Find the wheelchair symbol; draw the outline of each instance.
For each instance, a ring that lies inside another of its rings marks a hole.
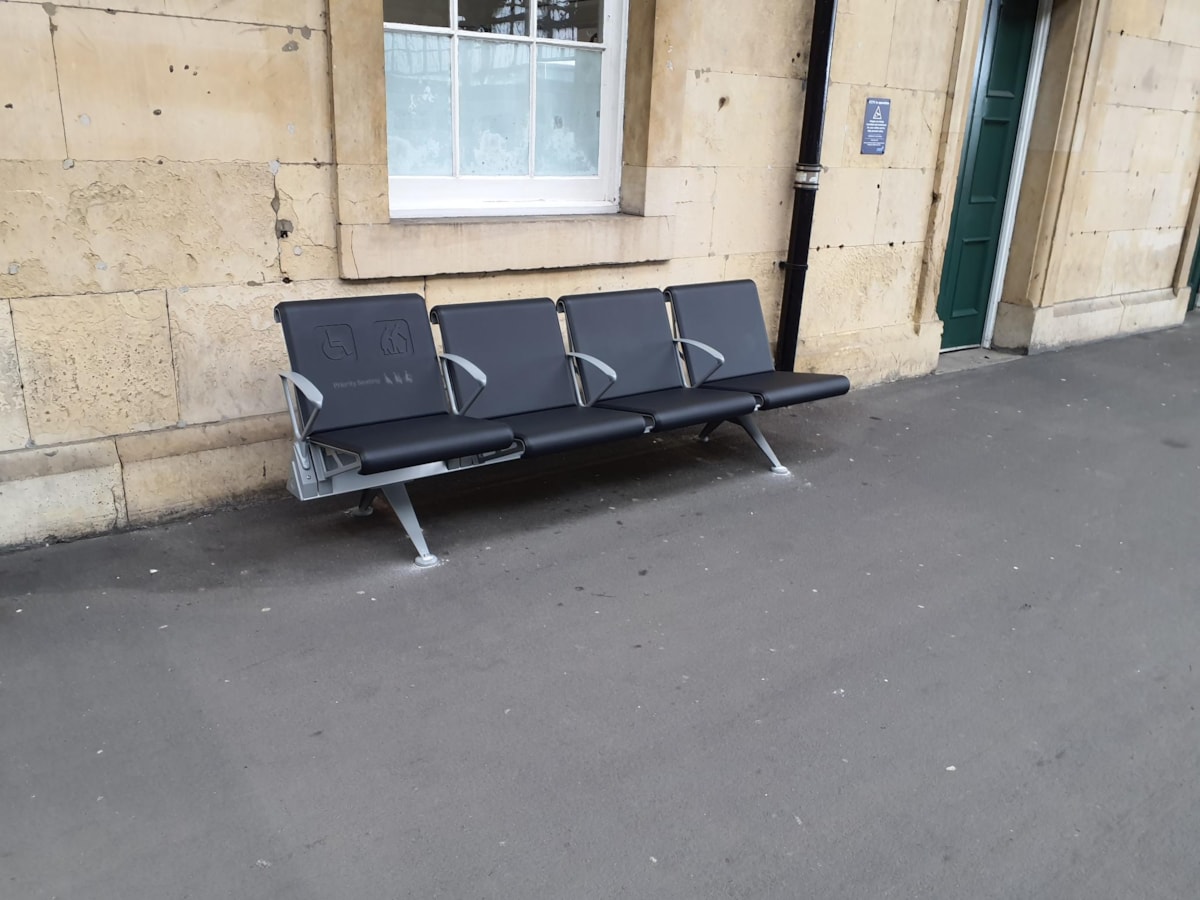
[[[318,330],[322,332],[323,336],[321,347],[322,352],[327,359],[336,361],[356,358],[356,351],[352,329],[347,324],[321,326]]]

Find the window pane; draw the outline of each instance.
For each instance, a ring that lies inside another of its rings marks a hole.
[[[385,23],[441,27],[450,27],[449,0],[383,0],[384,19]]]
[[[599,44],[602,40],[601,27],[603,0],[539,0],[537,18],[537,37]]]
[[[451,40],[449,36],[409,33],[385,32],[385,63],[389,175],[453,175],[450,56]]]
[[[460,173],[470,175],[528,175],[530,83],[529,78],[529,44],[511,42],[459,39],[460,115]]]
[[[499,2],[499,0],[459,0],[458,9],[459,27],[462,31],[524,36],[528,34],[528,12],[529,4],[524,0],[513,0],[513,2]]]
[[[598,169],[600,134],[601,51],[542,45],[538,47],[537,68],[537,125],[535,155],[535,175],[597,175]]]

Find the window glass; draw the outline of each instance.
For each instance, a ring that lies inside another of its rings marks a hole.
[[[450,0],[383,0],[384,19],[385,23],[440,27],[450,27]]]
[[[515,2],[497,2],[497,0],[458,0],[458,26],[461,31],[523,36],[528,35],[528,4],[519,0]]]
[[[602,0],[539,0],[537,7],[537,35],[542,38],[593,43],[599,43],[601,39]]]
[[[451,76],[451,38],[447,36],[385,31],[385,63],[389,175],[453,175]]]
[[[528,44],[467,39],[459,40],[460,91],[459,102],[460,173],[466,175],[527,175],[529,171],[529,71],[530,49]]]
[[[543,176],[598,175],[600,139],[601,52],[554,45],[538,46],[537,62],[535,174]]]

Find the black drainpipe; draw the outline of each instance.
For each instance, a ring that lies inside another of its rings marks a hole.
[[[780,372],[793,370],[797,347],[816,197],[821,169],[820,161],[837,7],[837,0],[815,0],[810,47],[810,53],[799,155],[794,183],[794,202],[788,256],[784,265],[785,275],[775,365]]]

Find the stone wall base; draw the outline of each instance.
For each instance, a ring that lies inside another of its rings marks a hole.
[[[998,309],[993,344],[997,348],[1037,353],[1114,337],[1170,327],[1182,323],[1186,311],[1187,292],[1163,289],[1106,297],[1075,300],[1048,307],[1038,308],[1001,303]]]

